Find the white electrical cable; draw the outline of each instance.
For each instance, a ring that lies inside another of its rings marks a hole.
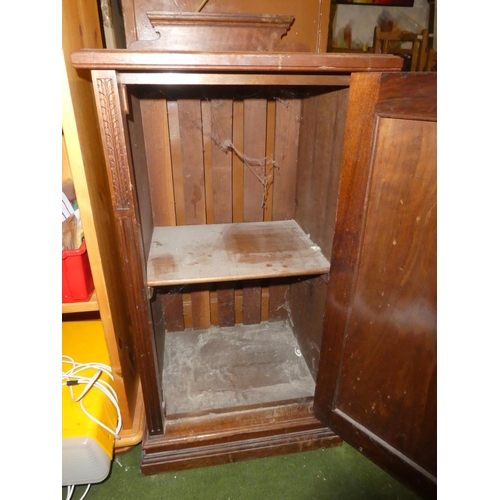
[[[62,355],[62,363],[72,365],[68,371],[62,373],[62,385],[68,386],[73,401],[79,403],[82,410],[91,420],[112,434],[118,440],[122,424],[121,412],[118,403],[118,398],[112,386],[106,380],[100,380],[100,376],[104,372],[109,376],[111,380],[114,380],[110,366],[100,363],[77,363],[70,356]],[[86,410],[83,404],[84,397],[93,386],[102,391],[114,405],[117,411],[117,425],[114,431],[93,416]],[[73,385],[82,385],[86,384],[79,397],[75,397],[73,389]],[[69,485],[68,488],[66,500],[71,500],[76,485]],[[91,377],[80,375],[80,373],[88,369],[92,369],[96,370],[95,374]],[[88,485],[80,500],[83,500],[89,491],[91,484]]]
[[[110,367],[101,363],[77,363],[70,356],[62,355],[62,363],[72,365],[68,371],[62,373],[62,386],[67,385],[69,389],[73,401],[79,403],[82,410],[90,419],[109,432],[114,435],[115,439],[120,439],[119,434],[122,424],[121,412],[118,403],[118,397],[112,386],[104,380],[99,380],[103,371],[113,380],[114,379]],[[104,393],[116,408],[118,419],[117,426],[114,431],[90,414],[83,405],[83,398],[92,387],[96,387]],[[83,391],[78,397],[74,396],[73,385],[82,385],[85,384]],[[91,377],[80,375],[80,373],[89,369],[93,369],[97,372]]]
[[[69,485],[68,488],[66,500],[70,500],[73,494],[75,489],[75,485]],[[80,500],[83,500],[87,494],[90,489],[91,485],[92,484],[88,484],[86,489],[82,496],[81,495]]]

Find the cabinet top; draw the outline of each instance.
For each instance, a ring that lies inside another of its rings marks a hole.
[[[218,52],[214,53],[200,52],[171,52],[154,50],[106,49],[83,49],[72,54],[71,59],[73,65],[77,68],[124,71],[158,71],[244,73],[297,74],[333,74],[357,72],[375,72],[400,71],[403,59],[392,54],[348,53],[311,53],[301,52],[287,53],[265,52]]]

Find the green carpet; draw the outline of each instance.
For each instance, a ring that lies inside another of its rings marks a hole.
[[[402,485],[352,447],[345,443],[337,447],[196,469],[179,472],[172,472],[149,476],[142,476],[140,470],[141,446],[137,446],[126,454],[118,455],[113,462],[110,475],[104,482],[92,485],[85,499],[118,500],[138,499],[195,500],[339,500],[416,499],[420,498]],[[85,486],[77,486],[71,500],[79,500],[85,490]],[[67,488],[63,487],[62,498],[66,498]]]

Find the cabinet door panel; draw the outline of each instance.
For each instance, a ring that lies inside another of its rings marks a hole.
[[[437,367],[436,294],[436,242],[437,220],[436,83],[435,74],[353,75],[345,142],[338,212],[332,256],[332,269],[327,298],[324,338],[319,368],[315,410],[338,434],[390,472],[422,493],[434,497],[436,481],[436,389]]]

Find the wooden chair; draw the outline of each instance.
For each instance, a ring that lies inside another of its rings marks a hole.
[[[437,51],[430,47],[427,53],[426,61],[424,71],[437,71]]]
[[[408,56],[410,59],[410,71],[423,71],[426,65],[427,59],[428,30],[424,29],[421,33],[414,33],[400,30],[396,30],[388,32],[383,32],[380,26],[375,27],[373,46],[372,49],[373,53],[389,53],[399,55],[403,57]],[[410,43],[412,47],[404,47]]]

